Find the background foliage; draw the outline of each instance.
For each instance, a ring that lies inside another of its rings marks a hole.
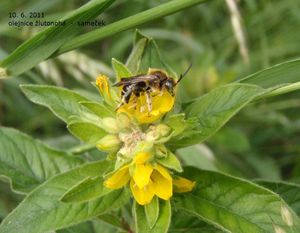
[[[298,31],[300,24],[300,5],[298,0],[277,1],[273,0],[260,1],[256,0],[238,1],[238,5],[243,34],[246,39],[246,55],[241,55],[239,51],[242,45],[237,42],[231,20],[232,14],[225,1],[214,0],[185,10],[164,18],[159,18],[138,27],[141,32],[155,39],[160,49],[161,55],[178,74],[182,73],[192,61],[193,67],[185,80],[181,83],[177,98],[183,103],[187,102],[227,83],[237,80],[264,68],[298,58],[300,35]],[[223,172],[238,177],[254,180],[277,193],[299,214],[298,203],[300,166],[299,155],[300,150],[299,91],[254,101],[233,118],[216,134],[203,143],[178,150],[179,158],[187,165],[192,165],[200,168]],[[66,149],[69,153],[78,151],[78,141],[67,132],[64,124],[47,109],[29,102],[19,88],[19,84],[47,84],[70,88],[89,98],[97,100],[97,92],[90,84],[100,72],[113,77],[110,61],[112,56],[125,63],[131,49],[135,28],[108,37],[41,63],[32,69],[21,74],[16,78],[0,81],[0,124],[18,129],[42,141],[40,150],[49,150],[47,144],[58,149]],[[37,33],[41,29],[35,28],[13,28],[7,26],[8,12],[28,10],[33,11],[44,11],[48,19],[58,19],[84,4],[87,1],[76,0],[68,1],[58,0],[0,1],[0,61],[9,54],[19,45]],[[143,1],[116,1],[97,19],[104,19],[107,25],[140,12],[167,2],[163,0]],[[73,228],[82,232],[103,232],[103,225],[108,232],[117,232],[119,228],[127,229],[122,222],[107,223],[114,220],[111,216],[101,216],[87,224],[69,228],[66,232],[76,232]],[[24,197],[11,192],[7,183],[0,182],[0,219],[4,218]],[[193,231],[201,229],[206,232],[218,232],[206,224],[196,223],[192,216],[188,221]],[[85,159],[92,160],[101,159],[105,156],[94,149],[82,154]],[[34,177],[30,181],[34,187],[49,177],[40,175],[38,171],[33,171]],[[171,229],[180,228],[180,212],[173,216]],[[28,191],[20,184],[14,184],[14,188],[23,193]],[[62,165],[57,170],[66,170],[61,161],[51,161]],[[300,73],[295,67],[289,76],[295,75]],[[80,28],[80,33],[90,31],[92,28]],[[81,160],[72,158],[74,165],[80,164]],[[280,84],[285,77],[280,76]],[[209,176],[204,172],[201,177]],[[30,144],[31,139],[24,139]],[[126,208],[123,212],[126,219]],[[276,183],[269,182],[276,179]],[[0,161],[2,165],[6,161]]]

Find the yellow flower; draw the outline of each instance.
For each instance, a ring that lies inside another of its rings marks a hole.
[[[144,205],[150,203],[155,195],[164,200],[168,200],[171,198],[173,191],[172,182],[172,178],[167,169],[159,165],[153,166],[149,164],[143,165],[137,165],[130,183],[130,187],[133,195],[135,199],[140,205]]]
[[[146,95],[145,93],[141,93],[140,97],[135,98],[131,97],[128,104],[125,103],[125,104],[118,109],[118,112],[124,112],[135,118],[138,122],[143,123],[150,123],[155,121],[171,110],[174,104],[175,98],[166,90],[162,90],[162,92],[158,91],[152,92],[151,95],[152,109],[149,113]]]
[[[96,85],[98,88],[105,102],[111,106],[115,107],[116,105],[116,101],[115,101],[117,97],[116,94],[111,87],[108,80],[108,77],[104,75],[99,75],[96,79]]]
[[[114,173],[111,177],[104,182],[104,184],[107,188],[114,189],[118,189],[122,187],[127,184],[130,179],[129,170],[129,165],[125,165]]]
[[[193,191],[191,190],[194,188],[195,184],[196,183],[192,181],[182,177],[175,177],[177,178],[173,179],[174,191],[180,193]]]
[[[104,98],[111,98],[110,90],[109,89],[108,80],[107,76],[103,75],[101,75],[97,77],[96,81],[96,85],[97,85],[99,89],[101,94],[102,94]]]
[[[118,189],[122,187],[127,184],[130,179],[130,185],[131,191],[135,199],[140,205],[144,205],[150,203],[152,199],[155,195],[162,199],[167,200],[172,196],[173,191],[172,182],[172,178],[167,169],[162,166],[157,164],[155,165],[150,164],[148,160],[152,157],[150,153],[144,152],[139,152],[136,156],[133,162],[124,166],[118,170],[109,178],[104,182],[105,186],[111,189]],[[130,174],[130,166],[133,166],[133,170],[132,177]]]

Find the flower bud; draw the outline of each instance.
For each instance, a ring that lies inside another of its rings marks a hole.
[[[118,114],[117,115],[117,123],[119,128],[129,128],[131,124],[131,120],[129,116],[125,113],[120,113]]]
[[[168,135],[170,132],[170,127],[166,126],[168,125],[162,124],[158,124],[156,127],[157,132],[163,137]]]
[[[150,127],[149,130],[146,135],[146,140],[152,141],[156,141],[162,138],[163,137],[167,136],[170,132],[170,127],[164,124],[158,124],[158,125]]]
[[[192,191],[196,183],[195,181],[192,181],[182,177],[175,177],[173,180],[173,187],[175,192],[181,193],[188,192]]]
[[[107,135],[98,141],[98,142],[96,146],[98,149],[109,152],[114,152],[118,151],[119,148],[121,144],[121,142],[117,136],[115,135]]]
[[[118,124],[116,119],[111,117],[106,117],[108,118],[103,118],[101,124],[102,122],[102,125],[103,129],[110,133],[115,134],[119,132],[119,129]]]
[[[168,151],[166,147],[162,144],[157,144],[155,147],[155,154],[157,158],[163,158],[168,156]]]

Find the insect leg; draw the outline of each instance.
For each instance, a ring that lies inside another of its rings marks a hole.
[[[151,88],[147,88],[146,92],[145,95],[146,93],[146,98],[148,109],[148,115],[150,115],[150,113],[152,110],[152,103],[151,92]]]
[[[128,103],[130,99],[132,92],[132,88],[131,86],[127,86],[123,88],[121,95],[122,96],[121,103],[117,106],[116,110],[117,110],[126,103]]]

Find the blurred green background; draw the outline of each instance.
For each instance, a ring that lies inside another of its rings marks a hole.
[[[254,0],[232,1],[212,0],[173,15],[142,25],[138,29],[143,33],[155,39],[162,55],[169,65],[180,75],[192,61],[193,67],[181,84],[177,98],[183,102],[202,95],[216,87],[233,81],[275,64],[294,59],[299,57],[300,0]],[[251,104],[236,116],[218,133],[203,144],[179,150],[178,154],[183,162],[206,169],[212,169],[252,179],[289,180],[298,181],[300,176],[300,109],[299,91]],[[22,76],[0,81],[0,124],[15,128],[58,148],[69,148],[79,143],[67,132],[65,125],[47,109],[33,104],[26,99],[19,89],[19,83],[46,84],[67,87],[96,99],[97,92],[90,83],[100,72],[114,78],[110,63],[113,56],[124,63],[131,50],[135,30],[132,29],[44,62]],[[0,61],[23,42],[42,29],[35,27],[8,27],[9,12],[17,12],[28,11],[45,12],[46,19],[57,19],[87,2],[80,0],[5,0],[0,2]],[[107,24],[156,6],[168,1],[160,0],[121,1],[115,3],[99,17]],[[20,197],[11,196],[8,185],[0,182],[0,219],[13,208]],[[239,26],[235,28],[231,20],[237,20]],[[237,11],[229,6],[234,1]],[[84,27],[82,33],[93,29]],[[236,35],[241,36],[243,42]]]

